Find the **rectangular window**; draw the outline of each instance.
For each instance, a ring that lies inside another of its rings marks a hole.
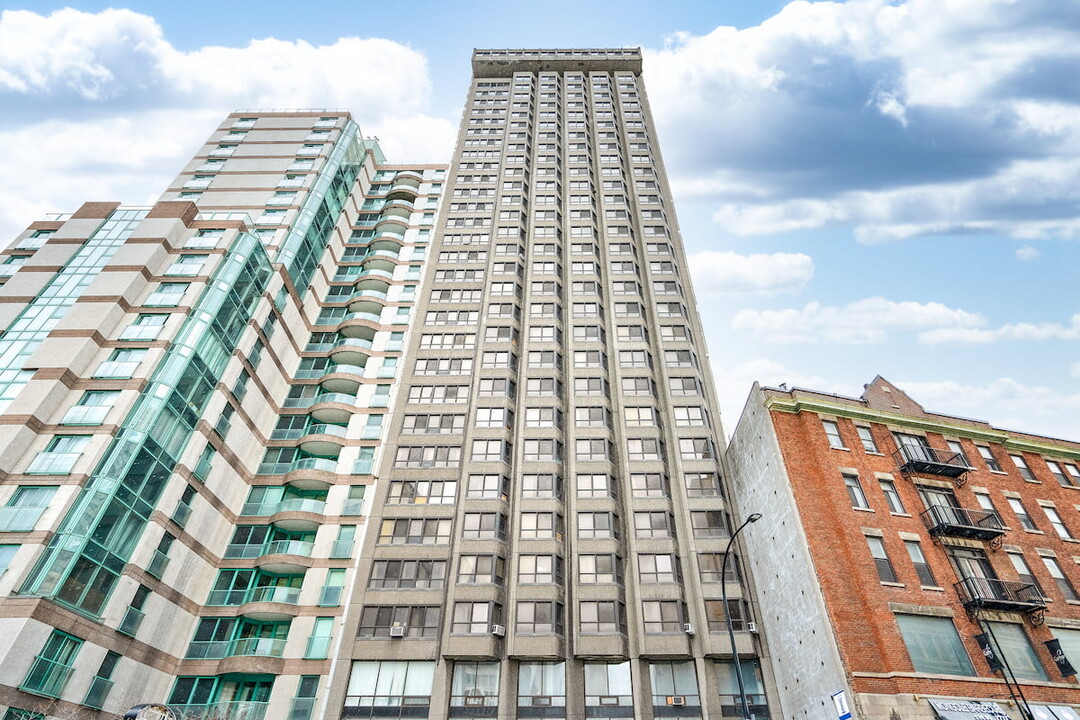
[[[493,555],[462,555],[459,561],[457,582],[461,584],[488,584],[503,585],[505,578],[505,560],[501,556]]]
[[[1014,675],[1019,679],[1039,680],[1044,681],[1049,679],[1022,625],[1018,624],[998,622],[988,622],[992,644],[1009,665]]]
[[[1063,539],[1073,539],[1073,537],[1059,514],[1055,508],[1047,506],[1041,506],[1044,512],[1058,536]]]
[[[1002,468],[994,456],[990,448],[986,446],[976,446],[979,453],[990,471],[999,473],[1003,472]]]
[[[886,551],[883,538],[875,536],[866,536],[871,554],[877,568],[878,574],[881,581],[895,583],[897,582],[897,577]]]
[[[900,514],[907,514],[894,482],[892,480],[880,479],[879,483],[886,500],[891,513]]]
[[[189,286],[189,283],[160,283],[157,289],[146,298],[142,304],[146,307],[174,307],[179,305]]]
[[[855,426],[860,440],[865,451],[869,453],[879,453],[878,449],[870,428],[863,426]]]
[[[1046,464],[1051,473],[1062,487],[1071,487],[1071,482],[1060,464],[1054,461],[1046,460]]]
[[[1080,600],[1072,584],[1064,573],[1059,563],[1055,558],[1043,555],[1042,560],[1047,570],[1064,597],[1069,601],[1076,601]]]
[[[1037,481],[1027,464],[1025,460],[1021,455],[1015,454],[1010,454],[1010,458],[1020,474],[1025,481],[1036,482]]]
[[[57,490],[56,486],[50,487],[20,486],[15,491],[6,505],[0,509],[0,532],[28,532],[34,530],[36,524],[49,505]]]
[[[365,606],[362,610],[357,634],[358,638],[391,637],[391,628],[403,628],[404,638],[434,638],[439,635],[440,606]]]
[[[728,599],[727,604],[727,613],[722,600],[705,600],[705,607],[709,633],[727,633],[727,618],[730,613],[732,629],[740,632],[746,630],[746,622],[748,618],[746,601],[738,599]]]
[[[822,424],[826,434],[830,447],[837,449],[847,449],[840,435],[838,424],[834,421],[822,420]]]
[[[857,476],[844,474],[843,477],[852,507],[859,509],[869,509],[869,505],[859,480]]]
[[[658,583],[674,583],[682,581],[678,556],[670,553],[663,554],[638,554],[638,569],[640,582],[645,584]]]
[[[515,631],[520,634],[535,635],[563,635],[563,607],[562,603],[551,601],[518,601],[516,609],[516,618]]]
[[[381,661],[355,660],[352,665],[348,689],[345,694],[345,707],[365,708],[382,707],[425,706],[431,701],[431,688],[435,681],[435,663],[427,661],[409,661],[391,660]]]
[[[446,561],[440,560],[380,560],[374,562],[368,585],[370,589],[438,589],[444,586],[446,567]]]
[[[972,466],[960,442],[952,440],[947,440],[946,444],[950,451],[954,453],[957,460],[965,466],[971,468]]]
[[[950,618],[915,615],[897,615],[896,620],[910,658],[916,672],[938,674],[964,676],[972,676],[977,675],[953,622]]]
[[[644,632],[652,634],[659,633],[679,633],[683,631],[685,610],[681,602],[672,600],[652,600],[642,602],[642,611]]]
[[[1016,516],[1022,528],[1026,530],[1037,531],[1038,529],[1033,520],[1022,503],[1018,498],[1008,497],[1007,501],[1010,507]]]
[[[908,554],[919,578],[921,585],[926,586],[936,586],[936,582],[929,565],[924,555],[919,542],[915,541],[904,541]]]
[[[19,689],[48,697],[59,698],[73,672],[75,659],[81,648],[83,640],[57,630],[54,630],[33,662]]]
[[[490,625],[501,623],[501,605],[493,602],[485,602],[459,601],[454,604],[451,628],[451,633],[458,635],[488,635],[491,630]]]
[[[625,633],[626,629],[625,618],[625,613],[620,603],[613,601],[580,601],[579,606],[580,631],[584,634],[606,634]],[[586,671],[586,682],[588,685],[588,671]]]

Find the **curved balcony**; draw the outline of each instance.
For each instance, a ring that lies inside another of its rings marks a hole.
[[[397,265],[396,261],[399,253],[383,250],[370,252],[363,259],[363,272],[378,270],[389,274],[391,280],[393,272]]]
[[[365,355],[364,365],[338,364],[333,364],[324,371],[317,378],[320,385],[324,390],[335,393],[344,393],[354,395],[358,391],[365,370],[366,360]]]
[[[414,204],[411,200],[407,200],[402,198],[389,199],[383,207],[381,211],[382,217],[400,217],[407,221],[411,216],[414,209]]]
[[[327,489],[335,482],[337,471],[337,458],[319,457],[317,458],[303,458],[293,463],[284,479],[287,484],[298,489],[323,491]]]
[[[376,333],[382,326],[380,315],[372,313],[352,313],[343,319],[338,327],[339,334],[351,338],[359,338],[372,341]]]
[[[279,574],[300,574],[313,565],[311,557],[313,549],[313,543],[305,541],[293,540],[283,540],[268,543],[264,546],[257,546],[259,554],[254,557],[254,566],[264,571]]]
[[[422,179],[422,174],[418,172],[410,170],[401,170],[396,173],[393,180],[393,186],[402,185],[419,189]]]
[[[354,337],[348,337],[338,342],[329,352],[331,358],[337,363],[366,367],[367,361],[371,354],[372,340]]]
[[[309,426],[299,440],[299,448],[304,452],[320,456],[315,458],[305,458],[294,464],[306,463],[310,469],[336,471],[336,459],[340,454],[341,448],[346,444],[347,428],[339,425],[321,423]]]
[[[366,280],[378,280],[388,285],[393,279],[393,271],[384,269],[374,268],[369,268],[365,265],[360,274],[356,276],[356,280],[355,285],[357,289],[361,289],[360,283]]]
[[[311,498],[287,498],[276,503],[249,503],[244,505],[241,511],[241,516],[269,517],[273,524],[285,530],[299,532],[316,530],[324,519],[325,507],[325,501]]]
[[[386,230],[376,235],[368,244],[369,249],[377,251],[396,252],[399,256],[404,244],[404,233],[397,232],[396,230]]]
[[[387,192],[385,196],[386,200],[405,199],[411,201],[415,201],[419,194],[419,187],[406,183],[395,183]]]
[[[332,392],[321,394],[314,398],[309,409],[310,415],[321,423],[336,424],[346,424],[356,409],[356,396],[343,393]]]
[[[252,589],[238,611],[242,615],[253,620],[264,621],[283,621],[288,620],[298,615],[300,588],[267,586]]]
[[[403,217],[391,214],[382,214],[374,227],[377,234],[387,230],[403,234],[408,226],[408,216]]]

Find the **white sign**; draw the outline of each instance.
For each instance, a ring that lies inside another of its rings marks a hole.
[[[941,720],[1009,720],[1009,716],[997,703],[985,701],[941,700],[929,699],[930,703]]]
[[[837,711],[838,716],[838,720],[851,720],[852,714],[847,703],[845,691],[841,690],[831,696]]]

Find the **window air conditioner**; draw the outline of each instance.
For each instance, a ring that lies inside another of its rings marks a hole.
[[[692,637],[695,633],[695,629],[692,623],[687,623],[683,625],[684,632],[688,635]]]
[[[670,706],[685,706],[685,696],[667,696],[666,699],[666,704]]]
[[[496,637],[501,637],[505,636],[505,626],[497,624],[491,625],[491,634]]]
[[[747,623],[747,631],[751,633],[758,633],[758,628],[756,622],[751,621]]]
[[[390,628],[390,637],[395,638],[402,638],[406,636],[407,628],[404,626],[395,626]]]

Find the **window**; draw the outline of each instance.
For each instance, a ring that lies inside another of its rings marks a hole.
[[[1047,681],[1048,677],[1034,650],[1022,625],[1010,623],[996,622],[987,622],[993,646],[1009,665],[1014,675],[1020,679],[1025,679]]]
[[[552,512],[522,512],[519,519],[519,538],[524,539],[552,539],[561,540],[563,535],[562,515]]]
[[[990,471],[999,473],[1003,471],[993,454],[990,448],[986,446],[977,446],[978,451]]]
[[[645,633],[674,633],[683,631],[685,612],[682,602],[669,600],[661,601],[643,601],[642,606],[643,623]]]
[[[609,475],[603,474],[578,474],[576,477],[576,485],[577,497],[582,498],[598,498],[615,497],[615,488]]]
[[[1022,528],[1029,531],[1037,531],[1038,529],[1033,520],[1022,503],[1018,498],[1008,497],[1007,502],[1017,518]]]
[[[727,632],[727,617],[730,613],[732,628],[736,631],[745,631],[748,618],[745,600],[729,599],[727,603],[727,613],[725,613],[723,600],[705,600],[705,607],[709,633],[720,633]]]
[[[1063,571],[1061,567],[1055,558],[1043,555],[1042,560],[1048,572],[1051,576],[1064,597],[1069,601],[1076,601],[1080,600],[1073,586]]]
[[[974,676],[976,673],[953,622],[950,618],[915,615],[897,615],[896,618],[903,640],[916,672],[949,675]]]
[[[650,461],[663,461],[663,447],[659,438],[629,438],[627,441],[627,459],[630,461],[637,461],[641,462]],[[638,408],[647,410],[652,411],[652,408]]]
[[[859,480],[857,476],[844,474],[843,477],[852,507],[858,509],[869,509],[869,505]]]
[[[497,474],[474,474],[468,476],[466,497],[474,499],[507,499],[509,490],[509,477]]]
[[[80,651],[83,640],[54,629],[40,652],[35,658],[25,678],[18,688],[22,690],[49,697],[59,698],[72,674],[76,657]]]
[[[562,498],[562,479],[559,475],[548,473],[546,474],[523,474],[521,481],[521,498]]]
[[[705,408],[696,406],[673,407],[674,422],[677,427],[706,427],[709,425],[708,416]]]
[[[1032,573],[1031,569],[1021,554],[1017,552],[1008,552],[1007,555],[1012,565],[1016,572],[1021,583],[1033,586],[1041,596],[1046,597],[1046,593],[1042,588],[1038,581]]]
[[[453,504],[456,500],[457,481],[419,481],[405,480],[405,481],[391,481],[386,502],[390,504]]]
[[[588,662],[584,663],[585,692],[585,700],[587,708],[615,705],[632,709],[633,702],[632,675],[629,660],[619,663]],[[593,711],[587,711],[589,716],[593,715]],[[595,714],[600,715],[604,711],[600,711]],[[619,711],[621,716],[626,711]]]
[[[896,583],[898,580],[885,548],[883,538],[876,536],[866,536],[871,555],[876,565],[879,577],[882,582]]]
[[[501,604],[490,602],[466,602],[458,601],[454,605],[451,628],[451,633],[461,635],[486,635],[490,633],[490,625],[501,623]]]
[[[52,438],[44,451],[38,453],[25,471],[28,474],[64,475],[70,473],[90,440],[90,436],[82,435],[57,435]]]
[[[497,707],[499,699],[500,664],[496,662],[475,662],[455,661],[451,688],[450,707],[451,716],[461,715],[455,708]],[[489,716],[484,711],[483,716]]]
[[[563,607],[562,603],[551,601],[518,601],[517,606],[515,632],[521,634],[550,635],[563,635]]]
[[[57,490],[56,486],[48,487],[19,486],[4,507],[0,508],[0,532],[28,532],[34,530],[36,524],[49,505]]]
[[[446,567],[446,561],[440,560],[379,560],[374,563],[368,585],[372,589],[438,589],[444,586]]]
[[[840,435],[838,424],[835,421],[823,420],[822,424],[826,434],[830,447],[837,449],[847,449]]]
[[[391,627],[405,627],[405,638],[433,638],[438,636],[440,611],[439,606],[365,606],[362,610],[357,634],[358,638],[390,637]]]
[[[525,584],[553,584],[562,582],[562,558],[555,555],[520,555],[518,559],[518,582]]]
[[[490,584],[503,585],[505,577],[505,560],[501,556],[493,555],[462,555],[459,560],[457,582],[461,584]]]
[[[1046,464],[1051,473],[1062,487],[1070,487],[1072,484],[1062,467],[1060,463],[1054,461],[1046,460]]]
[[[738,559],[734,554],[730,554],[727,565],[726,572],[723,572],[723,553],[700,553],[698,557],[699,570],[702,582],[714,583],[725,582],[739,582]]]
[[[1059,514],[1055,508],[1047,506],[1043,506],[1043,510],[1058,536],[1063,539],[1072,539],[1073,537]]]
[[[551,707],[566,707],[566,683],[565,662],[525,662],[518,662],[518,708]],[[519,711],[519,716],[526,716],[523,712]]]
[[[642,498],[663,498],[669,496],[667,477],[660,473],[632,473],[630,476],[630,482],[632,490],[632,496]]]
[[[506,516],[498,513],[473,513],[464,513],[461,531],[461,537],[468,540],[504,540],[506,529]]]
[[[617,516],[609,512],[578,512],[578,539],[598,539],[617,538]]]
[[[384,544],[449,544],[451,529],[451,520],[444,519],[399,518],[397,519],[384,519],[380,527],[379,543]]]
[[[900,514],[906,514],[906,511],[893,480],[879,479],[879,483],[886,500],[891,513]]]
[[[922,551],[920,543],[916,541],[905,540],[904,543],[913,565],[919,578],[921,585],[926,586],[936,586],[936,582],[929,565]]]
[[[638,511],[633,514],[634,518],[635,534],[637,538],[669,538],[674,536],[674,523],[670,514],[665,511]]]
[[[946,444],[950,451],[956,455],[956,459],[960,461],[965,466],[970,468],[972,466],[960,442],[952,440],[947,440]]]
[[[640,582],[645,584],[654,583],[672,583],[681,582],[681,575],[678,556],[668,553],[664,554],[638,554],[638,569]]]
[[[684,473],[684,480],[688,497],[716,497],[721,495],[718,474],[710,472]]]
[[[151,341],[157,339],[162,328],[170,315],[163,313],[154,314],[139,314],[136,319],[121,332],[118,339],[125,341]]]
[[[581,554],[578,558],[578,582],[584,584],[613,584],[622,582],[621,561],[619,556],[611,554]]]
[[[179,305],[190,284],[188,283],[160,283],[156,291],[150,294],[143,302],[143,306],[150,307],[174,307]]]
[[[680,697],[687,707],[697,707],[701,704],[694,661],[682,662],[649,662],[653,705],[666,711],[670,700],[675,697]],[[662,711],[658,709],[654,714],[658,717],[663,717]],[[743,685],[752,689],[748,682]]]
[[[604,634],[625,633],[625,614],[621,603],[613,601],[581,601],[579,605],[580,631],[584,634]],[[588,687],[589,672],[586,668],[586,683]],[[587,686],[586,692],[587,696],[590,692]]]
[[[857,433],[864,450],[869,453],[878,453],[879,451],[870,428],[863,426],[856,426]]]
[[[1015,466],[1023,479],[1030,482],[1037,482],[1037,481],[1027,464],[1024,458],[1021,455],[1011,454],[1009,456]]]
[[[682,460],[712,460],[716,458],[715,449],[710,439],[706,437],[700,438],[679,438],[680,456]]]

